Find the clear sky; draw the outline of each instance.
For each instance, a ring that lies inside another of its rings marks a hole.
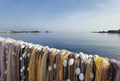
[[[116,29],[120,29],[120,0],[0,0],[0,30],[9,30],[16,29],[21,30],[26,29],[24,30],[39,29],[45,30],[60,31],[86,31],[103,30]]]

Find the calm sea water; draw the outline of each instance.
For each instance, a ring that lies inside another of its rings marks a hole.
[[[77,32],[50,32],[52,33],[47,33],[31,34],[0,34],[1,37],[8,37],[13,38],[18,40],[22,40],[27,42],[31,42],[36,44],[40,44],[46,46],[46,45],[50,47],[54,47],[60,49],[65,49],[69,50],[73,52],[77,52],[77,53],[81,51],[82,52],[89,54],[98,54],[98,55],[110,58],[114,58],[115,59],[120,60],[120,34],[107,34],[93,33],[83,32],[85,33]]]

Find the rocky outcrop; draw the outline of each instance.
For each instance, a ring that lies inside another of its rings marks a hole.
[[[93,33],[111,33],[116,34],[114,33],[119,34],[120,34],[120,29],[118,30],[112,30],[104,31],[92,32]]]

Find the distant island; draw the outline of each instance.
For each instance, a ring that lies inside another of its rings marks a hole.
[[[92,32],[93,33],[111,33],[116,34],[120,34],[120,29],[118,30],[112,30],[104,31]]]
[[[38,30],[26,31],[16,31],[12,30],[10,31],[0,31],[0,33],[8,33],[12,34],[19,33],[40,33],[40,31]],[[50,33],[50,31],[45,31],[45,33]]]
[[[35,30],[33,31],[10,31],[10,33],[40,33],[40,31]]]

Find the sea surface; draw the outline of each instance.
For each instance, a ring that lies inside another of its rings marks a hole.
[[[36,44],[40,44],[44,46],[54,47],[55,48],[62,49],[66,49],[76,53],[83,52],[87,54],[97,54],[104,57],[113,58],[119,60],[120,60],[120,34],[116,34],[98,33],[82,32],[55,32],[47,33],[41,32],[43,33],[38,33],[34,34],[30,33],[31,34],[24,34],[26,33],[22,34],[23,33],[15,34],[0,34],[1,37],[8,37],[19,40],[22,40],[26,42],[30,42]]]

